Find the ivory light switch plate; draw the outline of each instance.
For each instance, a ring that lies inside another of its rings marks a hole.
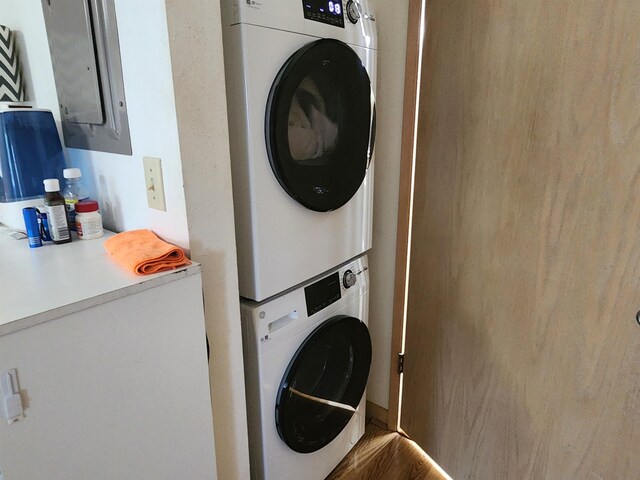
[[[161,159],[154,157],[143,157],[143,162],[145,174],[145,180],[148,203],[148,207],[164,211],[166,211],[161,163]]]

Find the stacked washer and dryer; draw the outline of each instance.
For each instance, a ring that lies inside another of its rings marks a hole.
[[[364,433],[365,390],[371,362],[371,342],[367,327],[369,274],[365,252],[371,247],[373,194],[373,148],[375,129],[376,34],[374,17],[369,0],[226,0],[223,4],[223,26],[240,290],[252,479],[275,480],[290,478],[324,479]]]

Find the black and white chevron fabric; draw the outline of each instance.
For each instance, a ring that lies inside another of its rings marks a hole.
[[[22,80],[16,52],[14,38],[9,28],[4,26],[0,25],[0,101],[19,102],[24,101],[24,92],[22,84]]]

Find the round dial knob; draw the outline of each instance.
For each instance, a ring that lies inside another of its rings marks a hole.
[[[347,17],[351,23],[356,24],[360,18],[361,17],[360,13],[358,9],[358,5],[353,1],[355,0],[350,0],[347,2],[346,9]]]
[[[343,278],[343,284],[345,288],[349,288],[355,285],[357,280],[356,275],[350,270],[348,270],[344,273]]]

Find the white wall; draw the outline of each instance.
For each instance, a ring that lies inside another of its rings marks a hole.
[[[149,227],[166,240],[187,248],[189,243],[174,98],[164,0],[115,0],[123,74],[128,111],[133,155],[126,156],[68,148],[66,155],[68,163],[81,168],[91,194],[99,201],[105,227],[118,231]],[[0,0],[0,22],[17,32],[22,63],[24,67],[28,95],[36,107],[51,109],[58,121],[60,116],[42,9],[40,0]],[[154,156],[162,159],[167,212],[147,208],[142,156]]]
[[[377,122],[378,134],[375,149],[374,218],[373,247],[369,255],[371,276],[369,329],[371,333],[374,352],[368,389],[368,400],[384,408],[389,408],[389,394],[392,318],[398,197],[404,86],[404,73],[408,10],[408,0],[385,1],[374,0],[378,32]]]

